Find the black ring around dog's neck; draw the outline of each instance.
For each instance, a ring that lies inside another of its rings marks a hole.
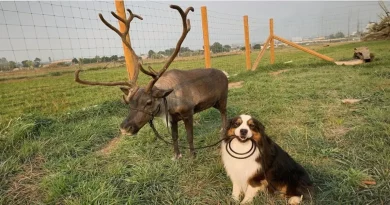
[[[232,157],[238,159],[244,159],[248,158],[254,154],[256,150],[256,144],[251,138],[250,140],[252,143],[252,145],[248,152],[242,153],[238,153],[234,151],[231,147],[231,143],[233,139],[236,139],[234,138],[233,138],[231,139],[226,143],[226,147],[225,148],[228,154]],[[229,149],[234,153],[237,155],[245,155],[249,153],[251,154],[248,155],[243,157],[239,157],[235,156],[231,153],[230,153]]]

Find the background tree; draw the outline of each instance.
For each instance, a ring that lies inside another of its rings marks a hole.
[[[111,58],[106,56],[102,56],[104,57],[101,57],[101,62],[110,62],[111,60]]]
[[[335,37],[336,38],[344,38],[345,36],[342,32],[338,32],[334,35]]]
[[[189,52],[193,51],[187,47],[181,47],[180,49],[180,53]]]
[[[98,63],[102,60],[101,59],[100,56],[95,56],[94,61]]]
[[[148,57],[151,58],[156,54],[153,50],[149,50],[148,53]]]
[[[3,58],[0,58],[0,64],[4,64],[8,63],[7,59],[5,57],[1,57]]]
[[[223,48],[225,52],[230,52],[231,48],[231,46],[229,45],[224,45]]]
[[[17,66],[16,62],[12,61],[9,61],[9,65],[10,69],[13,69],[17,67]]]
[[[173,55],[173,53],[175,49],[176,48],[169,48],[171,49],[166,49],[165,51],[165,55],[168,56],[170,56],[172,53]]]
[[[41,59],[39,58],[35,58],[34,60],[34,64],[33,64],[35,68],[41,67],[40,66]]]
[[[214,42],[216,43],[212,43],[214,44],[210,46],[210,50],[214,53],[218,53],[223,52],[223,48],[222,44],[218,43],[220,42]]]
[[[28,62],[28,60],[24,60],[21,62],[23,67],[29,67]]]
[[[72,61],[73,64],[78,64],[80,62],[75,58],[73,58]]]
[[[30,68],[34,65],[33,61],[29,60],[27,62],[28,67]]]
[[[118,56],[116,55],[112,55],[110,58],[111,61],[117,61],[118,60]]]
[[[10,68],[9,67],[9,63],[6,58],[2,57],[4,58],[0,58],[0,70],[9,70]]]
[[[261,45],[259,44],[255,44],[253,47],[253,49],[260,49],[261,47]]]

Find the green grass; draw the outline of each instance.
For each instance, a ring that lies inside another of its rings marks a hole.
[[[115,148],[105,155],[100,152],[110,140],[118,136],[118,126],[129,110],[120,101],[121,94],[118,88],[86,86],[75,84],[71,73],[60,73],[41,77],[0,82],[0,148],[0,204],[229,204],[232,187],[221,162],[218,147],[200,151],[196,159],[190,159],[188,150],[183,150],[184,158],[176,162],[170,159],[173,155],[172,147],[154,139],[151,129],[145,126],[136,137],[122,137]],[[376,56],[376,62],[351,67],[334,65],[290,48],[278,49],[276,53],[276,64],[270,66],[268,51],[256,72],[246,72],[244,56],[217,57],[212,59],[213,66],[227,71],[231,77],[230,81],[244,81],[243,88],[229,90],[228,107],[229,117],[244,113],[253,115],[264,123],[269,135],[307,169],[315,184],[316,193],[312,201],[308,200],[305,204],[388,204],[390,199],[390,53],[389,41],[376,41],[315,48],[320,52],[336,59],[351,59],[354,47],[367,46]],[[210,109],[195,115],[195,146],[207,145],[217,140],[220,123],[218,110]],[[86,71],[81,74],[84,78],[109,81],[126,79],[125,68]],[[285,200],[261,193],[255,200],[256,204],[285,204]],[[186,69],[204,66],[203,60],[185,62],[175,62],[172,66]],[[345,98],[363,99],[358,103],[349,105],[340,103]],[[182,122],[180,125],[180,144],[187,145]],[[167,135],[167,131],[162,122],[158,121],[156,128]],[[268,73],[288,68],[290,71],[274,76]],[[362,180],[376,180],[376,185],[363,185]],[[144,84],[149,80],[140,73],[140,82]],[[156,69],[162,65],[151,65]],[[252,53],[253,61],[257,53]],[[292,60],[290,64],[282,63]]]

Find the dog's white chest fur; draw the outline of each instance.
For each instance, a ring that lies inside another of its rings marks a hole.
[[[238,186],[241,192],[245,192],[248,186],[248,181],[257,171],[261,169],[261,165],[255,159],[259,157],[260,153],[257,147],[253,155],[245,159],[237,159],[229,155],[226,150],[226,144],[224,141],[221,146],[222,154],[222,159],[225,169],[233,184]],[[231,147],[235,152],[240,153],[245,153],[250,150],[252,146],[252,142],[249,140],[245,142],[241,142],[237,139],[233,139],[231,143]],[[239,155],[235,155],[232,151],[229,152],[235,156],[240,157]]]

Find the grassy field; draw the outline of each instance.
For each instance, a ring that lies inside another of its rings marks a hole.
[[[145,126],[136,137],[119,137],[118,126],[129,110],[120,101],[121,94],[118,88],[84,86],[74,83],[72,73],[63,72],[59,74],[18,80],[5,80],[0,82],[0,148],[0,204],[234,204],[230,198],[232,186],[223,168],[218,147],[200,151],[196,159],[189,158],[188,150],[183,150],[184,156],[180,161],[172,161],[173,152],[172,147],[154,139],[151,129]],[[278,49],[274,66],[269,64],[268,52],[255,72],[244,71],[245,60],[243,56],[232,56],[212,58],[213,66],[229,72],[231,82],[244,81],[243,87],[229,90],[228,113],[229,117],[244,113],[251,114],[263,122],[269,135],[307,169],[315,184],[316,194],[312,200],[308,200],[305,204],[390,204],[390,41],[378,41],[347,44],[314,49],[336,59],[351,59],[354,47],[368,46],[376,57],[375,62],[351,67],[333,65],[291,48]],[[218,110],[211,109],[195,115],[195,146],[207,145],[217,140],[220,123]],[[85,78],[97,80],[126,80],[125,68],[111,68],[99,70],[91,70],[81,73]],[[255,204],[286,204],[285,200],[262,193],[255,200]],[[203,60],[176,62],[172,67],[194,68],[203,66]],[[343,104],[340,100],[348,98],[362,99],[357,104]],[[180,144],[187,145],[182,123],[180,123]],[[160,120],[156,125],[160,132],[169,135]],[[140,73],[140,84],[144,84],[149,80]],[[269,74],[281,70],[287,71],[276,75]],[[159,64],[153,64],[153,68],[159,68]],[[290,64],[282,63],[292,60]]]

